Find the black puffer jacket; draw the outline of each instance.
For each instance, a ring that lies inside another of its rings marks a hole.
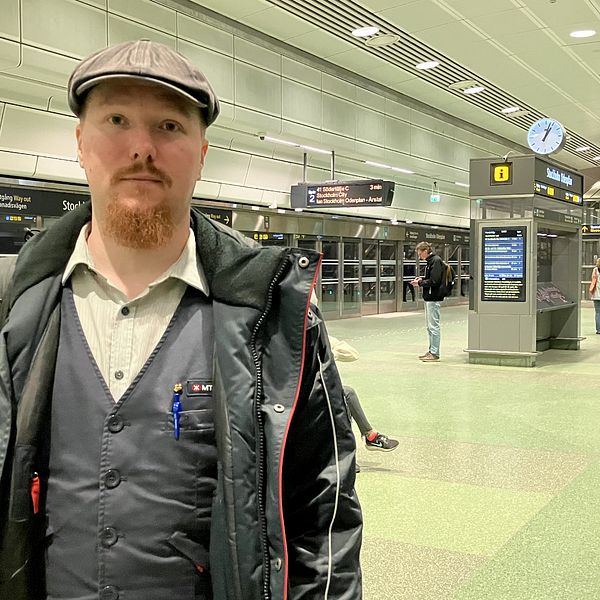
[[[309,298],[320,262],[319,254],[299,250],[255,247],[242,236],[192,211],[192,225],[212,296],[215,327],[214,395],[219,477],[212,512],[210,562],[215,600],[298,600],[303,599],[358,600],[361,596],[360,552],[362,521],[354,486],[354,439],[346,413],[342,389],[323,324],[315,308],[309,309]],[[42,510],[34,516],[29,489],[32,472],[46,473],[48,456],[48,420],[59,332],[61,276],[82,226],[90,219],[90,207],[85,204],[27,243],[18,259],[12,288],[6,298],[11,310],[0,339],[0,600],[37,600],[45,598],[43,476],[42,481]]]
[[[444,299],[441,288],[443,279],[444,271],[443,262],[441,258],[433,252],[427,256],[425,273],[420,285],[423,289],[423,300],[428,301],[440,301]]]

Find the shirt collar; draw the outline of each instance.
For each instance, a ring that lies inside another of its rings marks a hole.
[[[179,279],[189,285],[209,296],[209,286],[202,265],[198,259],[196,249],[196,241],[194,233],[190,228],[186,245],[177,261],[170,266],[167,270],[148,286],[151,288],[170,278]],[[74,249],[67,263],[62,279],[63,286],[71,276],[78,265],[83,265],[100,275],[94,265],[87,243],[90,223],[86,223],[82,228],[77,239]]]

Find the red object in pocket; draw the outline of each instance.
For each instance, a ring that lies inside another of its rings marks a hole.
[[[31,486],[30,490],[32,502],[33,510],[34,514],[38,514],[39,510],[40,483],[40,479],[38,474],[34,473],[31,480]]]

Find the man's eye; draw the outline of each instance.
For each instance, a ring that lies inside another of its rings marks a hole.
[[[112,115],[109,119],[110,123],[114,125],[121,125],[124,123],[124,119],[122,116],[118,115]]]
[[[179,125],[177,123],[168,121],[162,124],[162,128],[166,130],[166,131],[173,132],[178,131],[181,129]]]

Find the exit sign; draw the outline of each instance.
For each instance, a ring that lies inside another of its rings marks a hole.
[[[430,202],[433,203],[439,203],[441,200],[441,195],[438,193],[432,193],[430,196]]]

